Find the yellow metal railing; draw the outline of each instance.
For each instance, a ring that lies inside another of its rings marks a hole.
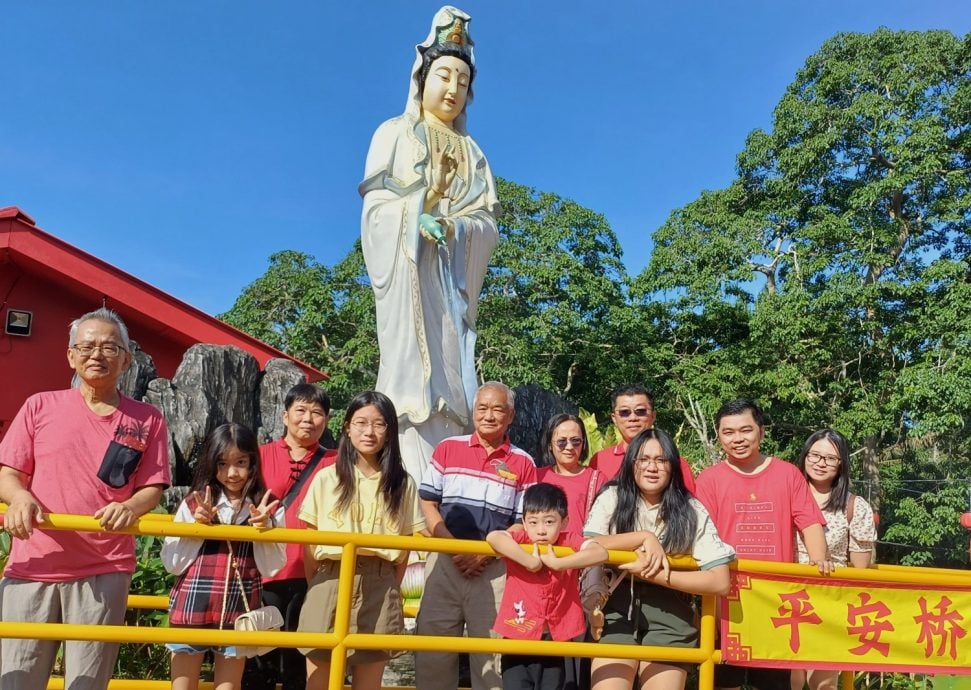
[[[58,640],[66,639],[150,643],[182,643],[196,645],[235,645],[320,648],[332,650],[329,687],[342,688],[347,649],[384,649],[398,651],[447,651],[471,653],[536,654],[595,657],[604,655],[604,647],[595,643],[523,641],[509,639],[432,636],[408,636],[349,633],[349,619],[357,549],[389,547],[408,550],[495,555],[485,542],[432,538],[322,532],[313,530],[276,528],[263,530],[251,527],[176,523],[166,516],[150,513],[122,532],[135,535],[176,536],[199,538],[337,545],[342,547],[334,631],[330,633],[267,632],[241,632],[227,630],[32,623],[0,623],[0,637]],[[700,646],[694,649],[624,645],[610,645],[611,658],[644,659],[699,664],[699,687],[703,690],[712,688],[715,633],[714,597],[705,597],[702,607]],[[44,529],[103,531],[97,520],[87,517],[48,513],[45,517]],[[168,606],[163,597],[135,596],[130,601],[139,607]],[[634,559],[630,552],[610,553],[612,563],[619,564]],[[112,681],[111,690],[132,687],[127,681]],[[673,561],[676,567],[694,567],[692,559]]]
[[[357,549],[389,547],[406,550],[495,555],[485,542],[433,538],[323,532],[312,530],[276,528],[263,530],[252,527],[174,523],[169,515],[149,514],[124,531],[134,535],[146,535],[334,545],[342,546],[334,631],[330,633],[266,632],[137,626],[118,626],[0,622],[0,638],[66,639],[134,643],[298,647],[332,649],[329,688],[343,688],[347,649],[382,649],[400,651],[445,651],[475,653],[531,654],[576,657],[603,657],[652,660],[696,664],[699,668],[699,690],[712,690],[715,664],[721,660],[721,651],[715,648],[716,632],[715,596],[702,597],[698,648],[682,648],[611,644],[608,650],[598,643],[526,641],[508,639],[349,633],[349,618]],[[942,585],[966,585],[968,574],[964,571],[877,565],[870,570],[840,569],[841,579],[914,583],[918,571],[926,571],[920,581]],[[45,516],[44,529],[102,531],[97,521],[90,517],[50,514]],[[816,572],[812,566],[745,561],[746,569],[759,572],[809,576]],[[167,608],[166,596],[129,595],[130,608]],[[168,681],[113,680],[109,687],[113,690],[168,687]],[[633,560],[630,552],[610,551],[610,563],[619,564]],[[671,559],[674,568],[687,570],[696,566],[691,558]],[[843,673],[843,690],[852,690],[852,673]],[[63,688],[63,681],[53,680],[49,688]],[[557,548],[565,554],[570,550]]]

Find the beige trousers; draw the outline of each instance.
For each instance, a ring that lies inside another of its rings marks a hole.
[[[109,573],[67,582],[50,583],[4,578],[0,582],[0,618],[5,622],[74,623],[78,624],[119,625],[124,623],[131,573]],[[0,641],[0,687],[4,690],[45,690],[61,641],[6,638]],[[65,690],[104,690],[111,679],[120,644],[66,640],[64,644]]]
[[[426,566],[426,580],[417,621],[417,634],[462,637],[464,629],[469,637],[497,637],[491,630],[495,621],[505,582],[505,564],[499,558],[490,563],[479,577],[467,580],[455,567],[450,554],[432,553]],[[458,684],[458,655],[450,652],[416,652],[416,686],[422,690],[455,690]],[[472,690],[501,690],[500,654],[470,654],[471,684]]]

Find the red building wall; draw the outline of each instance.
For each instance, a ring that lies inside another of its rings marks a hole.
[[[235,345],[255,356],[262,368],[270,358],[286,356],[254,338],[65,243],[37,228],[30,217],[14,207],[0,209],[0,377],[0,439],[27,396],[36,392],[69,388],[73,372],[66,360],[70,322],[82,314],[104,306],[115,310],[127,324],[130,337],[152,356],[160,377],[172,378],[186,350],[196,343]],[[30,311],[33,315],[31,334],[27,336],[9,335],[3,329],[9,309]],[[311,382],[326,375],[295,359]]]

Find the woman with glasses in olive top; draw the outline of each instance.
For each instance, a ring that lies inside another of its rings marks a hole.
[[[822,429],[809,436],[799,457],[798,466],[805,476],[811,491],[826,520],[825,533],[830,558],[835,566],[865,568],[870,565],[873,546],[876,539],[876,527],[872,508],[864,499],[851,493],[848,445],[844,437],[832,429]],[[838,686],[838,671],[812,670],[807,672],[792,671],[792,686],[794,690],[802,690],[805,682],[811,690],[835,690]],[[810,558],[801,537],[797,535],[798,563],[809,564]]]

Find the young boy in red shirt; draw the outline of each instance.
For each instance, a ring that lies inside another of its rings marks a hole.
[[[578,532],[564,532],[568,523],[566,495],[560,487],[539,482],[524,492],[522,531],[495,530],[486,535],[489,545],[506,560],[507,570],[505,588],[493,630],[506,638],[530,640],[547,639],[562,641],[581,639],[587,625],[580,599],[577,569],[604,563],[608,556],[606,549],[591,539],[584,539]],[[564,658],[557,656],[506,655],[502,656],[501,670],[504,688],[533,688],[537,690],[558,690],[566,686]],[[556,557],[551,546],[569,546],[576,553],[563,557]],[[522,549],[520,544],[532,544],[531,554]]]

